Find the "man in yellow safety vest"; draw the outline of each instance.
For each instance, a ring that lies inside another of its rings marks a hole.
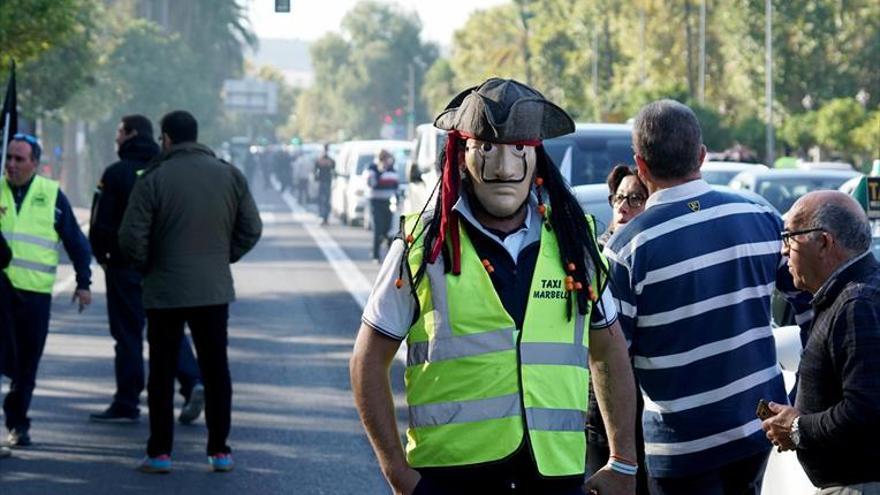
[[[9,287],[3,291],[12,293],[0,295],[9,313],[15,345],[10,388],[3,405],[9,446],[22,447],[30,445],[30,421],[27,415],[34,389],[37,370],[48,332],[52,294],[59,257],[59,244],[63,244],[74,266],[76,273],[76,289],[73,296],[81,311],[91,302],[90,283],[90,247],[77,222],[69,202],[61,191],[57,182],[36,174],[41,152],[40,144],[34,136],[17,133],[8,144],[5,177],[0,178],[0,228],[12,251],[12,261],[4,271],[9,281]]]
[[[530,493],[561,495],[589,492],[607,494],[634,494],[636,466],[633,436],[635,391],[625,343],[607,282],[607,268],[596,244],[596,227],[591,216],[585,216],[541,141],[575,131],[571,118],[537,91],[516,81],[493,78],[456,96],[433,124],[449,132],[439,196],[434,209],[402,218],[400,239],[394,242],[365,308],[350,367],[356,404],[382,470],[395,494]],[[591,374],[606,419],[612,460],[585,482],[587,384]],[[389,377],[393,357],[404,338],[407,343],[405,380],[409,418],[405,451],[399,439]]]

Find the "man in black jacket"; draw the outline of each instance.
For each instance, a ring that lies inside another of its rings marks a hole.
[[[796,450],[798,458],[810,481],[821,489],[819,494],[856,495],[880,495],[880,471],[876,469],[877,450],[880,439],[880,289],[880,265],[871,252],[871,229],[867,216],[855,200],[843,193],[835,191],[818,191],[802,196],[786,215],[782,254],[789,257],[789,268],[796,286],[813,294],[814,318],[798,369],[799,383],[795,407],[770,403],[770,409],[776,414],[762,423],[769,439],[782,450]]]
[[[129,115],[122,118],[117,129],[116,139],[119,161],[109,166],[98,184],[93,201],[89,239],[96,259],[104,269],[107,291],[107,306],[110,332],[115,341],[115,370],[117,390],[112,403],[105,411],[89,415],[92,421],[111,423],[130,423],[139,420],[139,397],[144,388],[143,333],[145,319],[142,301],[141,275],[122,255],[117,244],[117,233],[131,192],[138,177],[150,161],[159,154],[159,148],[153,137],[152,122],[142,115]],[[186,401],[179,418],[182,423],[190,423],[200,415],[204,402],[204,394],[199,370],[188,339],[182,341],[177,378],[181,385],[180,392]]]

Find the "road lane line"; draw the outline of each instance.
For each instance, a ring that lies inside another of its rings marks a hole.
[[[320,224],[320,219],[314,214],[307,211],[289,192],[285,191],[280,195],[290,209],[294,221],[302,225],[324,255],[339,279],[360,307],[363,310],[373,286],[368,279],[345,253],[339,245]],[[404,340],[395,355],[395,359],[404,364],[406,363],[406,343]]]
[[[294,220],[302,225],[324,255],[342,283],[358,304],[362,311],[372,288],[372,284],[356,265],[345,253],[335,240],[319,224],[319,220],[317,216],[306,211],[288,191],[281,193],[282,198],[291,210]]]

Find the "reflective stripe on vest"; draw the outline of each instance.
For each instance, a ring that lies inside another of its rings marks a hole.
[[[59,260],[59,236],[55,229],[55,208],[59,187],[58,183],[40,176],[35,176],[21,204],[21,208],[17,211],[11,189],[5,178],[0,179],[0,206],[6,211],[0,218],[0,228],[7,239],[13,254],[13,259],[5,272],[11,283],[16,289],[42,293],[51,293],[55,281],[56,271]]]
[[[500,460],[512,454],[522,444],[525,425],[540,474],[547,476],[574,476],[584,474],[586,447],[584,431],[587,405],[588,359],[588,337],[584,326],[590,315],[567,318],[565,297],[556,297],[556,290],[564,290],[564,273],[555,236],[544,228],[530,289],[523,331],[517,331],[512,318],[507,314],[465,230],[461,230],[462,275],[445,274],[442,261],[426,265],[426,278],[416,289],[421,312],[408,334],[406,388],[409,411],[407,458],[413,467],[465,466]],[[413,245],[408,261],[413,274],[422,260],[422,246]],[[419,217],[413,214],[407,218],[408,232]],[[593,276],[594,291],[599,289]]]

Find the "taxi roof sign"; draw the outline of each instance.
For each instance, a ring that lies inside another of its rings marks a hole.
[[[866,208],[869,219],[880,219],[880,177],[866,177],[866,181],[867,203]]]

